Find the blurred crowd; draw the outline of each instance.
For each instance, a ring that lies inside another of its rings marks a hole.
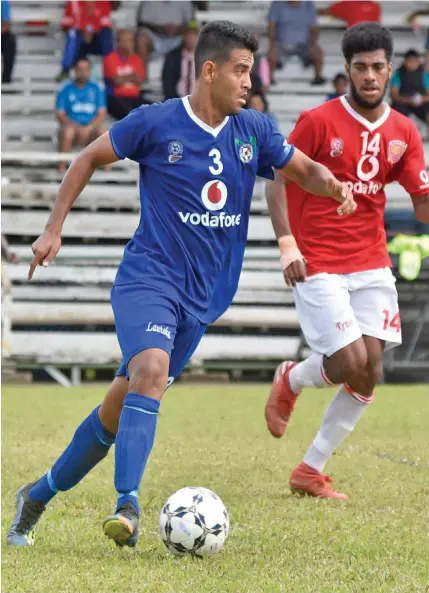
[[[150,60],[152,56],[163,57],[162,90],[164,100],[191,94],[195,84],[194,63],[194,51],[199,29],[195,14],[196,10],[204,12],[208,9],[208,2],[175,1],[143,1],[138,4],[133,28],[113,30],[112,13],[122,9],[124,2],[104,0],[70,0],[65,3],[61,26],[64,33],[64,50],[57,81],[63,83],[57,94],[56,110],[60,129],[59,150],[66,153],[75,145],[85,145],[104,131],[103,126],[107,112],[115,120],[123,118],[133,109],[149,101],[145,92],[150,86]],[[312,85],[325,85],[324,66],[324,52],[319,37],[318,17],[328,15],[343,22],[348,27],[362,21],[380,21],[382,16],[381,2],[363,0],[334,2],[318,12],[313,1],[291,0],[271,2],[267,23],[268,51],[256,56],[252,77],[252,91],[249,96],[247,107],[265,112],[275,120],[269,109],[267,94],[276,82],[276,70],[283,68],[292,57],[297,57],[305,69],[313,69]],[[410,49],[392,79],[391,95],[393,107],[405,115],[414,115],[429,125],[429,57],[424,64],[417,50]],[[1,0],[2,39],[2,84],[11,83],[17,44],[12,28],[13,17],[8,0]],[[347,77],[340,71],[332,81],[332,92],[327,96],[327,100],[340,96],[347,91]],[[409,15],[409,23],[413,26],[419,16],[429,14],[429,5]],[[102,72],[94,75],[93,55],[101,59]],[[429,41],[426,48],[429,56]]]

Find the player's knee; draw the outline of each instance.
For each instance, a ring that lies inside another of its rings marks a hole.
[[[383,363],[382,359],[378,359],[372,360],[369,359],[366,368],[366,372],[368,383],[375,387],[381,380],[383,376]]]
[[[161,397],[167,385],[168,376],[169,356],[164,352],[158,352],[149,354],[145,353],[136,360],[133,359],[129,365],[129,372],[130,376],[129,381],[130,387],[130,391],[150,396]]]
[[[345,382],[350,380],[354,377],[360,375],[365,372],[368,361],[366,349],[358,347],[357,348],[349,347],[342,352],[341,360],[341,364],[343,379]]]

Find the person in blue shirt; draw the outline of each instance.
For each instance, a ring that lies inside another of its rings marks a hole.
[[[12,80],[12,74],[15,61],[16,51],[16,39],[11,28],[11,15],[10,2],[7,0],[1,0],[1,51],[3,60],[2,63],[2,84],[9,84]]]
[[[348,81],[346,75],[343,73],[339,73],[335,75],[332,81],[332,84],[335,90],[335,92],[327,94],[326,101],[328,101],[337,98],[346,94],[348,85]]]
[[[25,546],[33,544],[35,527],[48,502],[60,491],[70,490],[105,456],[115,441],[115,486],[118,498],[115,510],[103,523],[104,534],[120,546],[136,546],[139,517],[138,490],[154,441],[160,402],[164,393],[181,371],[201,340],[207,325],[215,321],[229,306],[237,289],[247,238],[251,199],[257,174],[273,180],[273,167],[311,193],[341,202],[339,212],[352,213],[356,207],[350,190],[326,169],[287,143],[268,117],[255,111],[243,109],[250,86],[250,73],[258,43],[247,30],[228,21],[215,21],[203,27],[195,48],[196,87],[192,95],[136,109],[78,155],[63,181],[45,231],[32,246],[34,256],[29,272],[30,280],[38,265],[48,266],[60,249],[62,226],[73,204],[98,167],[126,158],[137,161],[140,171],[141,219],[135,234],[127,245],[111,293],[116,329],[123,356],[123,364],[102,405],[96,408],[79,426],[70,444],[51,469],[36,483],[24,485],[17,493],[17,513],[8,534],[8,544]]]
[[[419,53],[415,49],[410,49],[405,54],[403,63],[396,71],[393,76],[391,82],[391,86],[392,108],[408,117],[413,114],[426,124],[429,129],[429,73],[425,72]]]
[[[88,145],[94,138],[98,138],[104,131],[103,124],[106,114],[106,99],[104,86],[90,80],[91,72],[91,66],[87,58],[82,58],[76,63],[74,80],[65,82],[57,94],[56,105],[56,117],[61,126],[59,134],[59,152],[69,152],[75,143],[82,146]],[[65,163],[60,163],[59,168],[62,173],[65,169]]]

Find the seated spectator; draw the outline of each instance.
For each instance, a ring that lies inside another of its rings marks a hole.
[[[191,21],[188,25],[183,37],[183,41],[180,47],[169,52],[165,59],[163,68],[162,77],[164,100],[190,95],[193,91],[195,83],[194,49],[198,35],[198,23]]]
[[[278,127],[278,123],[277,119],[274,114],[269,111],[269,107],[268,102],[265,95],[262,91],[254,91],[250,96],[247,103],[247,108],[255,110],[264,113],[272,120],[274,124]]]
[[[152,52],[164,56],[171,51],[178,48],[182,42],[182,36],[186,29],[187,23],[193,18],[193,10],[192,3],[187,1],[173,1],[157,0],[156,2],[152,1],[144,1],[139,4],[137,15],[137,26],[139,30],[137,34],[137,50],[142,60],[146,72],[148,72],[148,64],[149,58]]]
[[[1,0],[1,51],[3,59],[2,68],[2,84],[6,84],[11,82],[16,53],[16,41],[15,36],[11,30],[11,17],[10,2],[7,0]]]
[[[134,36],[132,32],[127,30],[122,30],[117,33],[117,49],[104,58],[104,73],[107,89],[107,104],[109,114],[116,119],[119,120],[126,116],[130,111],[142,105],[143,101],[141,93],[141,86],[145,77],[145,72],[141,58],[134,51]]]
[[[104,87],[90,80],[91,67],[87,58],[81,58],[75,66],[75,76],[74,80],[66,82],[57,94],[56,109],[56,115],[61,127],[59,135],[59,152],[70,152],[75,143],[84,146],[103,133],[102,125],[106,114],[106,104]],[[59,172],[64,172],[66,167],[65,163],[59,163]]]
[[[417,19],[421,16],[429,16],[429,8],[426,2],[426,8],[415,11],[410,14],[407,18],[407,22],[411,25],[415,32],[417,32],[419,25]],[[425,70],[429,72],[429,30],[426,34],[426,39],[425,48],[426,52],[425,63]]]
[[[57,77],[58,82],[67,78],[70,70],[79,59],[90,54],[105,56],[113,51],[113,38],[111,18],[112,3],[107,0],[88,1],[84,0],[68,0],[65,6],[62,27],[66,33],[66,39],[63,56],[61,73]],[[118,7],[118,3],[114,3],[114,7]]]
[[[407,116],[413,114],[429,126],[429,74],[425,72],[418,52],[412,49],[406,52],[403,63],[400,68],[396,71],[392,79],[391,86],[392,108]]]
[[[381,9],[380,2],[363,0],[348,0],[331,3],[328,7],[319,9],[318,14],[322,16],[331,16],[337,19],[345,21],[346,27],[348,28],[361,22],[381,22]]]
[[[317,14],[313,1],[288,0],[290,1],[273,1],[269,13],[269,26],[268,30],[269,42],[269,59],[272,72],[276,69],[283,59],[295,55],[299,57],[305,68],[313,66],[315,75],[311,85],[320,85],[325,83],[322,73],[323,67],[323,51],[318,42],[319,30],[317,26]]]
[[[254,56],[254,64],[252,72],[256,74],[261,82],[262,89],[265,94],[269,91],[270,86],[271,82],[271,70],[269,61],[267,57],[263,54],[258,52]],[[260,41],[260,37],[259,33],[255,33],[254,35],[258,42]]]
[[[333,93],[329,93],[326,98],[327,101],[337,98],[346,94],[348,85],[348,80],[345,74],[339,73],[333,78],[332,82],[335,92]]]

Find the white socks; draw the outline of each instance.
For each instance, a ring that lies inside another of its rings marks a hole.
[[[324,370],[323,363],[324,356],[321,354],[313,353],[305,360],[294,367],[289,373],[289,379],[291,387],[295,394],[299,393],[306,387],[314,387],[319,388],[328,387],[334,385],[329,380]]]
[[[308,465],[320,472],[322,472],[326,464],[334,452],[352,431],[369,404],[374,397],[364,398],[358,394],[354,394],[351,389],[343,385],[338,391],[325,413],[322,425],[315,439],[309,449],[303,461]]]

